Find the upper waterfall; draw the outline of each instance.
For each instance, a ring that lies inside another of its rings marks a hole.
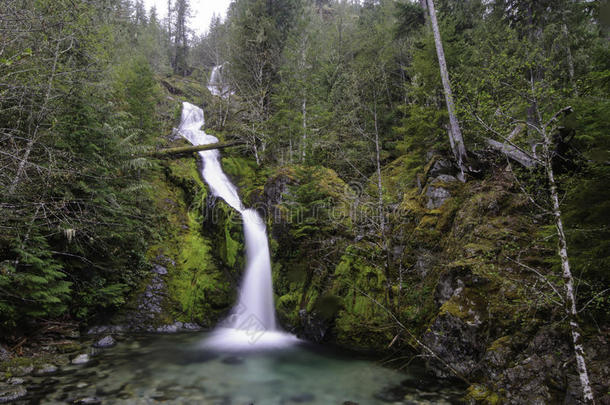
[[[203,161],[202,175],[213,195],[221,198],[242,215],[244,229],[246,253],[246,268],[239,292],[239,298],[230,315],[206,344],[217,348],[242,350],[252,348],[284,346],[296,341],[296,337],[277,331],[271,274],[271,264],[265,223],[255,210],[244,208],[236,188],[223,172],[220,161],[220,154],[218,150],[198,152]],[[179,133],[194,145],[200,145],[218,142],[217,138],[207,134],[201,129],[204,124],[204,115],[203,110],[189,103],[184,102]]]
[[[213,96],[225,97],[229,94],[231,94],[229,86],[225,82],[223,76],[223,70],[226,63],[224,63],[213,67],[207,87]]]

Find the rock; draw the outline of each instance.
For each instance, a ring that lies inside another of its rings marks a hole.
[[[12,357],[10,352],[5,348],[1,345],[0,346],[0,362],[2,362],[10,360],[11,358]]]
[[[101,404],[102,402],[99,398],[95,397],[85,397],[77,399],[71,402],[74,404],[83,405],[94,405]]]
[[[35,372],[34,374],[37,375],[45,375],[54,373],[58,371],[58,367],[52,364],[44,364],[38,368]]]
[[[157,328],[156,329],[155,331],[158,333],[175,333],[178,331],[178,327],[174,324],[170,324],[172,325],[164,325]]]
[[[112,336],[108,335],[107,335],[93,344],[94,349],[95,348],[108,348],[112,347],[116,345],[116,341],[115,340]]]
[[[359,403],[351,401],[344,401],[342,405],[359,405]]]
[[[424,344],[428,347],[441,359],[464,376],[469,376],[476,368],[485,351],[485,342],[484,329],[480,323],[471,323],[449,312],[443,312],[436,317],[422,339]],[[429,357],[427,364],[428,368],[439,378],[455,377],[452,371],[435,357]]]
[[[440,183],[448,183],[457,182],[458,180],[457,178],[451,175],[444,174],[440,174],[430,182],[431,184]]]
[[[416,260],[414,268],[419,276],[424,279],[428,273],[430,269],[432,269],[437,261],[437,256],[430,251],[425,249],[418,249],[416,253]]]
[[[34,369],[33,365],[26,365],[22,366],[19,366],[11,368],[11,374],[14,376],[20,377],[30,375],[34,370]]]
[[[0,386],[0,403],[9,403],[20,399],[26,396],[27,392],[26,388],[21,385],[11,385],[9,386]]]
[[[450,193],[447,189],[430,185],[426,191],[426,197],[428,198],[426,206],[427,209],[435,209],[440,207],[447,199],[451,197]]]
[[[99,325],[101,326],[96,326],[89,329],[87,333],[89,335],[98,335],[110,333],[115,334],[121,333],[127,331],[125,330],[129,329],[122,325]]]
[[[311,313],[304,309],[302,309],[298,312],[301,323],[302,331],[299,335],[307,340],[312,341],[318,343],[322,341],[330,327],[328,323],[319,317],[318,317],[316,313]]]
[[[168,274],[168,270],[164,267],[158,264],[155,264],[153,267],[152,271],[157,274],[162,275],[164,275]]]
[[[431,178],[437,177],[442,174],[451,175],[455,174],[458,170],[454,166],[452,162],[448,160],[444,159],[437,159],[434,163],[428,172],[428,177]]]
[[[6,382],[11,385],[19,385],[24,383],[26,381],[22,378],[16,377],[12,377]]]
[[[72,359],[71,363],[77,365],[88,363],[90,360],[90,356],[87,354],[80,354],[73,359]]]

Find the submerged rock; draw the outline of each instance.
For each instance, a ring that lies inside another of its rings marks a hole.
[[[11,386],[2,385],[0,388],[0,403],[9,403],[20,399],[26,396],[27,392],[26,388],[21,385],[9,385]]]
[[[116,345],[116,341],[115,340],[112,336],[108,335],[107,335],[93,344],[93,347],[98,348],[108,348],[112,347]]]

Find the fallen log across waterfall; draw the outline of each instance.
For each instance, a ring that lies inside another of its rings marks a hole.
[[[209,150],[226,148],[246,144],[242,141],[233,141],[229,142],[221,142],[210,144],[169,148],[145,152],[139,156],[148,157],[165,158],[187,156],[195,152],[199,152]]]

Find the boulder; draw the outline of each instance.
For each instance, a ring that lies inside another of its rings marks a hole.
[[[426,191],[426,195],[427,199],[426,208],[429,209],[436,209],[443,205],[446,200],[451,197],[450,192],[446,189],[439,186],[429,185]]]
[[[95,348],[108,348],[112,347],[116,345],[116,341],[115,340],[112,336],[108,335],[107,335],[93,344],[94,349]]]

